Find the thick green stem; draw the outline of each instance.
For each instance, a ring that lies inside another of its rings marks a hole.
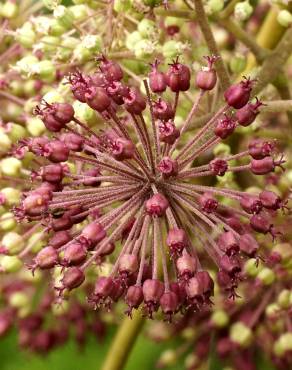
[[[266,85],[274,80],[282,71],[282,69],[292,52],[292,27],[286,31],[286,32],[276,47],[265,60],[262,67],[257,75],[258,82],[255,87],[253,91],[253,95],[257,95]]]
[[[132,348],[145,320],[142,316],[141,312],[138,310],[133,313],[133,318],[131,319],[127,317],[125,318],[120,326],[108,352],[102,367],[101,370],[122,370],[125,365]]]
[[[207,16],[205,12],[203,2],[200,0],[194,0],[195,9],[197,17],[197,21],[200,27],[205,40],[209,50],[211,54],[221,56],[216,63],[216,68],[222,89],[224,92],[230,85],[230,79],[226,68],[218,48],[210,26],[208,20]]]
[[[254,55],[259,63],[261,63],[265,58],[268,54],[268,51],[259,46],[257,42],[255,41],[254,37],[251,36],[242,28],[230,18],[226,18],[222,19],[219,19],[219,23],[231,33],[240,41],[250,49],[250,50]]]

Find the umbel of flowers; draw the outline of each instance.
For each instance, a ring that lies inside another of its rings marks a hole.
[[[90,266],[101,263],[106,257],[115,262],[110,273],[97,279],[94,290],[87,297],[95,305],[109,307],[113,301],[124,299],[128,307],[127,314],[141,305],[149,318],[160,309],[168,320],[174,314],[189,309],[198,311],[210,304],[214,286],[213,279],[198,257],[197,248],[203,249],[210,260],[218,269],[218,282],[232,297],[242,276],[242,265],[247,258],[257,258],[259,246],[254,233],[270,234],[273,239],[277,234],[271,218],[286,204],[274,193],[266,190],[254,195],[237,190],[204,185],[200,178],[223,176],[227,173],[243,171],[257,175],[265,175],[282,166],[283,158],[275,155],[274,143],[262,140],[251,140],[246,151],[226,157],[215,157],[206,164],[194,166],[196,159],[232,134],[238,125],[249,126],[256,118],[261,101],[251,102],[250,97],[254,81],[247,78],[229,87],[224,93],[225,102],[205,125],[193,134],[183,146],[179,140],[188,130],[204,95],[216,85],[215,56],[207,57],[207,66],[201,69],[193,82],[189,67],[176,60],[170,64],[166,73],[160,72],[157,61],[152,65],[148,80],[144,80],[145,95],[136,87],[123,83],[123,72],[118,63],[103,56],[98,58],[99,69],[90,75],[77,71],[70,74],[68,79],[74,99],[86,104],[100,114],[105,123],[105,128],[97,133],[78,119],[71,104],[42,102],[35,111],[52,135],[21,140],[14,153],[21,158],[27,150],[34,154],[31,171],[34,189],[24,191],[20,204],[14,208],[14,214],[21,223],[32,223],[33,230],[43,228],[40,237],[49,233],[48,243],[32,258],[31,247],[12,248],[13,241],[2,242],[2,252],[24,260],[32,270],[39,269],[47,270],[63,266],[61,282],[56,288],[62,298],[67,292],[77,288],[85,281]],[[188,90],[193,83],[197,85],[199,93],[181,128],[176,127],[176,110],[180,102],[180,94]],[[173,93],[173,101],[166,101],[163,96],[167,88]],[[244,165],[234,165],[238,159],[246,161]],[[221,201],[227,198],[231,201],[231,206]]]

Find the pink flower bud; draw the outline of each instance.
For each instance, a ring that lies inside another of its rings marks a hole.
[[[150,64],[151,66],[151,71],[149,74],[149,85],[152,92],[156,93],[160,93],[165,91],[167,87],[166,78],[165,74],[161,72],[158,71],[159,60],[154,60],[156,61],[152,64]]]
[[[134,307],[136,309],[139,307],[143,300],[143,291],[141,286],[138,286],[134,285],[136,286],[130,286],[127,291],[125,299],[127,304],[129,307],[129,315]]]
[[[78,265],[85,261],[86,259],[87,254],[87,250],[85,246],[77,242],[73,242],[65,248],[64,253],[64,255],[62,259],[62,264],[65,266],[71,266]]]
[[[88,242],[90,246],[94,246],[100,242],[106,236],[106,232],[102,225],[100,223],[96,222],[92,222],[83,229],[81,233],[81,236]]]
[[[114,288],[114,283],[112,278],[110,277],[99,277],[95,284],[94,295],[98,297],[103,299],[109,297],[112,292]]]
[[[258,250],[259,246],[257,242],[253,236],[251,234],[247,233],[240,236],[239,243],[240,251],[250,257],[254,257],[256,254]]]
[[[232,134],[236,126],[236,123],[234,119],[233,118],[226,115],[225,116],[223,119],[219,119],[216,126],[214,130],[215,135],[221,138],[221,139],[225,139]]]
[[[172,145],[180,135],[180,131],[176,128],[173,122],[173,121],[170,120],[166,122],[162,121],[159,121],[159,137],[160,141],[164,142],[170,145]]]
[[[126,253],[120,257],[119,264],[119,273],[122,275],[126,275],[126,276],[130,275],[134,273],[138,270],[139,265],[137,256],[133,254],[130,254]]]
[[[195,273],[197,269],[197,259],[188,254],[184,249],[182,256],[177,259],[176,263],[177,271],[178,275],[181,280],[186,280],[186,281],[192,277]]]
[[[249,103],[247,104],[236,112],[235,116],[237,120],[240,125],[245,127],[250,125],[255,119],[259,112],[258,108],[264,104],[261,102],[256,98],[256,103]]]
[[[266,213],[262,212],[260,214],[256,214],[251,217],[250,222],[251,227],[256,231],[260,233],[266,234],[271,231],[271,230],[273,226],[270,221],[270,219]]]
[[[233,232],[229,231],[227,231],[219,235],[218,242],[218,244],[219,248],[229,256],[235,254],[239,252],[239,245],[238,241]]]
[[[99,177],[101,174],[98,168],[95,167],[85,171],[83,173],[85,177],[82,183],[83,183],[84,186],[96,187],[100,185],[101,184],[100,180],[95,180],[94,177]],[[91,178],[86,178],[88,177],[93,177]]]
[[[104,88],[100,87],[92,86],[88,88],[86,94],[85,92],[86,103],[93,109],[99,112],[102,112],[109,108],[110,104],[111,106],[111,101]]]
[[[106,90],[108,94],[113,100],[115,104],[119,105],[123,105],[124,103],[124,97],[127,96],[128,91],[127,87],[122,84],[121,82],[117,81],[113,81],[109,83],[108,83],[106,87]]]
[[[165,196],[160,193],[156,194],[155,194],[145,202],[145,206],[147,213],[151,216],[156,217],[160,217],[164,215],[169,205],[168,201],[165,197]]]
[[[272,157],[267,157],[258,160],[254,159],[251,160],[251,170],[254,174],[259,175],[264,175],[274,171],[277,166],[278,166],[283,170],[282,164],[286,162],[285,161],[282,156],[279,160],[275,161]]]
[[[208,213],[212,213],[217,209],[218,205],[218,201],[214,198],[212,194],[208,193],[205,193],[201,195],[198,200],[202,211]]]
[[[49,241],[49,245],[56,249],[57,249],[66,244],[71,240],[71,237],[68,231],[64,230],[63,231],[59,231],[54,233],[50,239]]]
[[[241,108],[247,104],[250,98],[250,94],[252,89],[252,86],[254,81],[249,79],[242,80],[240,83],[232,85],[225,91],[224,96],[226,101],[228,105],[236,109],[240,109]]]
[[[178,164],[177,160],[173,159],[169,157],[163,157],[159,164],[158,163],[158,168],[159,170],[163,175],[166,178],[173,176],[176,176],[178,172]]]
[[[45,155],[50,161],[56,163],[63,162],[68,160],[70,150],[69,149],[62,141],[58,140],[53,140],[49,141],[45,146],[46,153]]]
[[[171,320],[171,316],[177,311],[178,305],[178,298],[176,294],[177,293],[171,292],[173,291],[164,292],[160,299],[160,306],[163,313]]]
[[[101,61],[100,62],[99,68],[104,74],[107,80],[112,81],[120,81],[123,77],[123,72],[120,66],[117,62],[107,59],[103,54],[101,57],[97,58],[97,61]]]
[[[32,192],[23,200],[22,205],[25,214],[32,217],[41,215],[43,213],[47,211],[48,205],[47,199],[42,195],[38,193],[34,192]]]
[[[212,171],[213,174],[217,176],[224,176],[226,172],[228,169],[228,164],[226,160],[222,159],[216,158],[209,163],[209,170]]]
[[[112,254],[115,249],[115,244],[111,242],[107,243],[101,250],[100,249],[99,256],[102,257]]]
[[[124,98],[125,107],[128,112],[132,114],[137,115],[141,114],[146,107],[146,103],[145,99],[137,89],[128,89],[127,95]]]
[[[51,221],[51,226],[53,230],[57,232],[58,231],[67,230],[71,228],[72,226],[72,222],[70,216],[66,214],[65,214],[61,217],[57,218],[53,218]]]
[[[244,194],[246,195],[243,195],[240,201],[240,204],[243,210],[250,214],[255,214],[260,212],[263,206],[261,200],[257,197],[253,195],[248,194]]]
[[[113,145],[113,149],[112,153],[115,158],[116,159],[120,161],[133,158],[135,151],[135,147],[134,143],[130,140],[120,137],[115,140],[115,141]]]
[[[225,254],[220,259],[219,265],[222,270],[229,274],[229,276],[234,277],[236,277],[241,270],[241,267],[239,259],[235,256],[229,256]]]
[[[43,269],[50,269],[54,267],[58,262],[58,252],[53,247],[49,246],[43,248],[36,256],[34,260],[35,264],[35,266],[40,268]]]
[[[79,268],[77,267],[71,267],[67,269],[66,270],[61,281],[62,281],[63,288],[70,290],[74,289],[78,287],[84,282],[85,278],[84,272]]]
[[[160,98],[157,100],[159,101],[153,102],[153,114],[156,119],[161,119],[159,120],[167,121],[173,118],[174,116],[174,112],[172,108],[171,104],[170,104]]]
[[[69,132],[65,132],[67,133],[63,133],[60,137],[60,140],[67,146],[69,150],[75,151],[77,152],[82,151],[84,142],[84,140],[81,135],[78,135],[74,133]]]
[[[260,200],[265,208],[275,210],[277,210],[282,207],[283,203],[280,197],[275,193],[271,191],[265,190],[259,194],[259,196]]]
[[[214,62],[219,58],[215,56],[206,56],[208,57],[204,57],[207,61],[208,65],[207,67],[203,67],[197,74],[196,79],[196,85],[201,89],[207,91],[211,90],[215,87],[217,80],[217,76],[216,71],[213,67]]]
[[[170,250],[170,255],[171,253],[172,258],[177,258],[175,257],[181,256],[183,250],[187,247],[188,243],[188,239],[184,229],[175,228],[174,229],[170,229],[167,236],[166,243]]]
[[[253,158],[259,160],[271,155],[273,151],[275,146],[273,142],[270,142],[264,141],[260,139],[255,139],[250,142],[248,147],[249,151],[249,155]]]
[[[62,181],[64,174],[64,169],[62,165],[60,164],[51,164],[53,165],[49,165],[41,167],[40,171],[40,175],[41,175],[43,181],[53,182],[57,182],[57,183]]]
[[[186,91],[189,89],[190,85],[190,80],[191,76],[190,74],[190,70],[187,66],[182,64],[178,62],[178,57],[170,66],[166,74],[166,78],[167,84],[173,92]]]
[[[153,301],[158,302],[161,297],[163,293],[164,289],[164,284],[160,281],[156,279],[147,279],[143,284],[143,294],[145,302]]]

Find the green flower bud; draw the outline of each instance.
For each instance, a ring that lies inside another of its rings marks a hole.
[[[244,270],[245,274],[252,277],[256,277],[258,275],[262,268],[262,267],[260,263],[257,267],[257,263],[256,259],[252,258],[251,258],[247,260],[244,265]]]
[[[54,90],[50,90],[50,91],[46,93],[43,97],[44,100],[50,104],[57,103],[61,103],[65,102],[64,98],[63,97],[58,91]]]
[[[13,255],[17,254],[23,249],[24,245],[24,241],[22,237],[22,236],[15,232],[7,232],[3,237],[1,241],[1,245],[4,249],[5,248],[7,254],[9,255]]]
[[[83,46],[84,45],[80,44],[74,50],[73,57],[74,61],[80,62],[83,63],[88,61],[93,58],[91,51]]]
[[[251,329],[243,323],[241,322],[236,322],[231,326],[229,334],[230,334],[230,339],[235,343],[244,348],[248,347],[252,342],[253,338],[253,334]]]
[[[245,70],[247,63],[247,58],[243,55],[236,55],[230,58],[230,68],[233,73],[239,74]]]
[[[23,87],[23,83],[20,81],[15,79],[9,83],[9,88],[12,94],[18,96],[19,96],[23,95],[24,91]]]
[[[7,175],[8,176],[18,176],[22,167],[22,164],[20,160],[16,158],[12,157],[8,157],[3,159],[2,159],[0,163],[0,168],[3,174]]]
[[[83,47],[91,51],[92,52],[99,52],[101,51],[102,41],[101,37],[98,35],[87,35],[82,39],[81,43]]]
[[[0,218],[0,229],[4,231],[8,231],[11,230],[17,225],[16,221],[13,216],[14,216],[13,213],[9,212],[5,212],[7,213],[3,213]]]
[[[59,60],[66,61],[70,58],[71,58],[73,52],[75,48],[79,45],[80,41],[73,37],[66,37],[66,38],[62,40],[61,45],[62,45],[58,50],[57,57]]]
[[[240,2],[236,4],[234,10],[234,14],[235,18],[239,21],[244,21],[248,19],[251,15],[253,11],[253,7],[250,4],[248,0],[246,1]]]
[[[57,19],[52,19],[51,21],[49,30],[49,34],[53,36],[60,36],[64,34],[67,30],[67,28]]]
[[[2,257],[0,261],[0,267],[3,272],[9,273],[13,273],[18,271],[21,269],[22,265],[22,261],[16,256],[10,256],[6,255]]]
[[[32,252],[33,253],[37,253],[46,245],[46,241],[44,240],[43,239],[43,233],[41,232],[36,232],[28,239],[27,246]]]
[[[54,65],[52,61],[48,60],[42,60],[34,65],[33,68],[33,73],[38,76],[40,76],[41,79],[49,83],[54,81],[56,77],[56,70]]]
[[[146,39],[142,39],[136,44],[133,51],[134,51],[136,57],[140,59],[142,59],[146,57],[151,56],[154,52],[156,48],[154,43],[151,41]]]
[[[49,16],[40,15],[39,16],[32,18],[31,21],[32,22],[34,26],[34,30],[36,31],[38,35],[48,35],[49,31],[50,33],[50,28],[52,24],[53,21],[55,21],[54,19],[47,17]]]
[[[177,361],[178,358],[175,350],[168,349],[168,350],[163,351],[158,361],[158,367],[162,367],[162,368],[174,365]]]
[[[5,154],[10,150],[12,143],[8,135],[5,133],[1,131],[0,132],[0,154]]]
[[[10,129],[9,136],[13,143],[15,143],[19,141],[20,139],[24,138],[27,134],[27,133],[24,127],[18,124],[12,123],[10,125]]]
[[[42,0],[43,3],[46,8],[50,10],[54,10],[57,6],[61,4],[62,0]]]
[[[158,30],[157,29],[155,22],[149,19],[143,18],[139,23],[137,29],[140,34],[141,34],[142,38],[149,38],[153,36],[157,35]]]
[[[46,130],[46,128],[44,124],[40,118],[36,117],[30,117],[26,122],[26,127],[30,135],[36,137],[42,135]]]
[[[168,40],[170,41],[165,42],[162,47],[162,53],[165,58],[172,59],[183,53],[188,47],[187,45],[179,41],[172,40]]]
[[[11,19],[15,18],[18,14],[18,6],[16,2],[12,0],[8,0],[1,6],[0,11],[1,16],[2,16],[5,18]]]
[[[272,303],[268,305],[265,310],[265,315],[269,318],[273,318],[277,315],[280,310],[280,308],[278,304],[276,303]]]
[[[69,8],[73,15],[74,19],[74,21],[78,21],[79,22],[85,20],[89,15],[88,11],[88,7],[84,5],[74,5],[76,6],[72,6]]]
[[[17,29],[16,32],[15,37],[16,41],[20,43],[23,47],[28,48],[32,48],[34,44],[36,41],[36,34],[32,27],[32,24],[29,22],[25,22],[22,27]]]
[[[290,296],[292,292],[287,289],[283,289],[285,290],[282,290],[280,294],[279,294],[277,298],[277,302],[280,307],[284,309],[286,309],[290,307]]]
[[[29,296],[25,293],[20,291],[12,293],[9,297],[9,303],[12,307],[16,308],[20,308],[31,305],[30,304],[30,300]]]
[[[222,328],[226,326],[227,325],[229,321],[229,317],[227,313],[225,311],[221,310],[217,310],[215,311],[214,311],[211,317],[211,321],[216,328]]]
[[[122,13],[131,9],[131,1],[129,0],[115,0],[114,5],[114,10],[118,13]]]
[[[285,9],[284,9],[280,11],[277,16],[277,20],[281,26],[282,25],[284,27],[290,27],[288,26],[292,25],[292,16],[291,12]]]
[[[74,101],[73,106],[75,113],[75,117],[77,118],[84,123],[85,123],[90,126],[94,125],[97,123],[97,119],[96,112],[86,104],[78,101],[76,101],[78,100]]]
[[[26,100],[23,108],[24,112],[28,114],[28,115],[32,115],[34,110],[38,104],[38,101],[33,97],[34,98],[30,98]]]
[[[1,189],[1,193],[4,195],[5,199],[5,205],[7,205],[10,207],[19,204],[21,196],[21,191],[18,189],[10,187],[6,187],[6,188]]]
[[[214,14],[220,12],[224,7],[224,0],[208,0],[206,4],[206,10],[207,14]]]
[[[289,332],[282,334],[275,343],[274,346],[274,352],[277,356],[281,357],[285,355],[287,353],[291,351],[292,351],[292,332]]]
[[[74,16],[73,12],[64,6],[63,5],[59,5],[54,9],[54,13],[53,14],[56,20],[57,19],[61,24],[61,25],[67,29],[69,29],[72,27],[74,20]]]
[[[37,58],[36,57],[32,55],[28,55],[17,61],[15,66],[14,69],[18,71],[22,76],[27,77],[31,76],[33,73],[33,67],[39,62]]]
[[[55,36],[45,36],[41,38],[39,43],[38,44],[38,49],[44,52],[45,53],[52,54],[50,53],[55,53],[57,49],[61,42],[59,37]]]
[[[125,44],[128,49],[132,51],[134,50],[135,46],[138,42],[142,40],[142,36],[141,35],[138,31],[135,31],[127,35]]]
[[[184,19],[175,17],[168,16],[170,17],[165,17],[164,23],[166,27],[175,26],[173,25],[178,26],[180,27],[183,26],[185,22]]]
[[[276,277],[274,271],[266,267],[264,267],[259,273],[257,277],[264,285],[270,285],[275,281]]]

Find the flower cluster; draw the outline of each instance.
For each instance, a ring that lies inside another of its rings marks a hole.
[[[152,340],[165,342],[174,337],[180,337],[180,344],[174,348],[169,348],[162,353],[157,363],[157,368],[166,368],[177,363],[180,357],[184,358],[185,369],[190,370],[200,369],[205,362],[211,350],[217,355],[223,365],[239,370],[256,369],[256,357],[269,357],[277,370],[290,368],[292,362],[291,353],[292,344],[291,327],[292,293],[290,284],[291,276],[291,257],[292,249],[290,243],[277,243],[271,252],[268,243],[264,243],[263,250],[267,263],[260,263],[258,267],[250,260],[246,262],[244,269],[246,278],[240,289],[241,300],[239,305],[236,301],[226,301],[220,294],[220,288],[218,279],[215,288],[217,292],[214,306],[206,309],[198,314],[194,314],[189,311],[185,316],[170,327],[162,323],[154,323],[148,330],[148,335]],[[214,342],[209,334],[211,331],[214,336]]]
[[[245,78],[240,83],[232,85],[224,92],[225,102],[205,125],[183,143],[183,139],[205,95],[215,87],[217,78],[214,67],[217,57],[207,57],[207,64],[192,81],[190,68],[175,59],[166,72],[160,72],[157,61],[152,66],[148,81],[144,79],[145,96],[137,87],[123,83],[123,71],[117,62],[102,56],[98,58],[99,70],[89,75],[77,70],[67,77],[74,99],[86,104],[100,115],[106,126],[97,132],[76,117],[72,104],[43,102],[34,110],[52,135],[22,139],[13,154],[20,159],[31,153],[30,169],[27,173],[35,185],[29,191],[29,179],[23,181],[24,190],[21,201],[13,210],[15,217],[28,228],[24,236],[14,231],[6,234],[1,243],[1,252],[6,255],[1,262],[3,270],[23,259],[32,269],[51,270],[62,267],[62,278],[55,287],[60,297],[83,284],[94,265],[98,265],[108,259],[114,263],[109,274],[97,278],[94,289],[87,297],[95,306],[109,306],[123,296],[128,306],[127,314],[143,305],[145,314],[151,317],[160,308],[168,321],[176,313],[191,309],[200,311],[210,304],[214,289],[214,280],[199,257],[199,250],[204,250],[204,258],[209,255],[209,262],[218,267],[218,283],[231,296],[235,296],[238,284],[241,279],[244,261],[251,258],[257,260],[259,246],[254,233],[269,234],[274,239],[278,233],[272,220],[279,209],[285,210],[286,202],[273,192],[266,190],[253,194],[233,189],[212,186],[212,178],[221,177],[228,173],[247,172],[256,175],[269,174],[284,163],[283,156],[276,155],[274,142],[252,139],[247,149],[235,155],[217,156],[211,159],[205,156],[213,147],[229,137],[238,126],[248,126],[254,121],[262,103],[249,101],[254,81]],[[180,97],[194,82],[199,89],[199,93],[181,128],[176,126],[176,109],[181,104]],[[46,241],[32,260],[33,246],[45,237]],[[8,157],[2,166],[6,172],[16,164]],[[37,230],[39,236],[33,244],[24,242]],[[164,95],[169,89],[174,101],[165,100]],[[206,160],[205,164],[198,163],[199,158]],[[210,179],[209,185],[205,185],[205,179]],[[245,164],[233,165],[242,160]]]
[[[36,276],[32,279],[26,274],[16,277],[13,281],[9,280],[1,282],[1,291],[0,330],[0,337],[6,336],[13,327],[17,329],[19,346],[23,349],[46,355],[50,351],[64,344],[72,337],[81,349],[85,344],[89,333],[95,334],[98,340],[102,340],[104,336],[106,328],[99,311],[93,311],[85,302],[81,303],[76,299],[60,302],[56,306],[54,292],[50,289],[43,289],[46,285],[45,278],[40,275]]]

